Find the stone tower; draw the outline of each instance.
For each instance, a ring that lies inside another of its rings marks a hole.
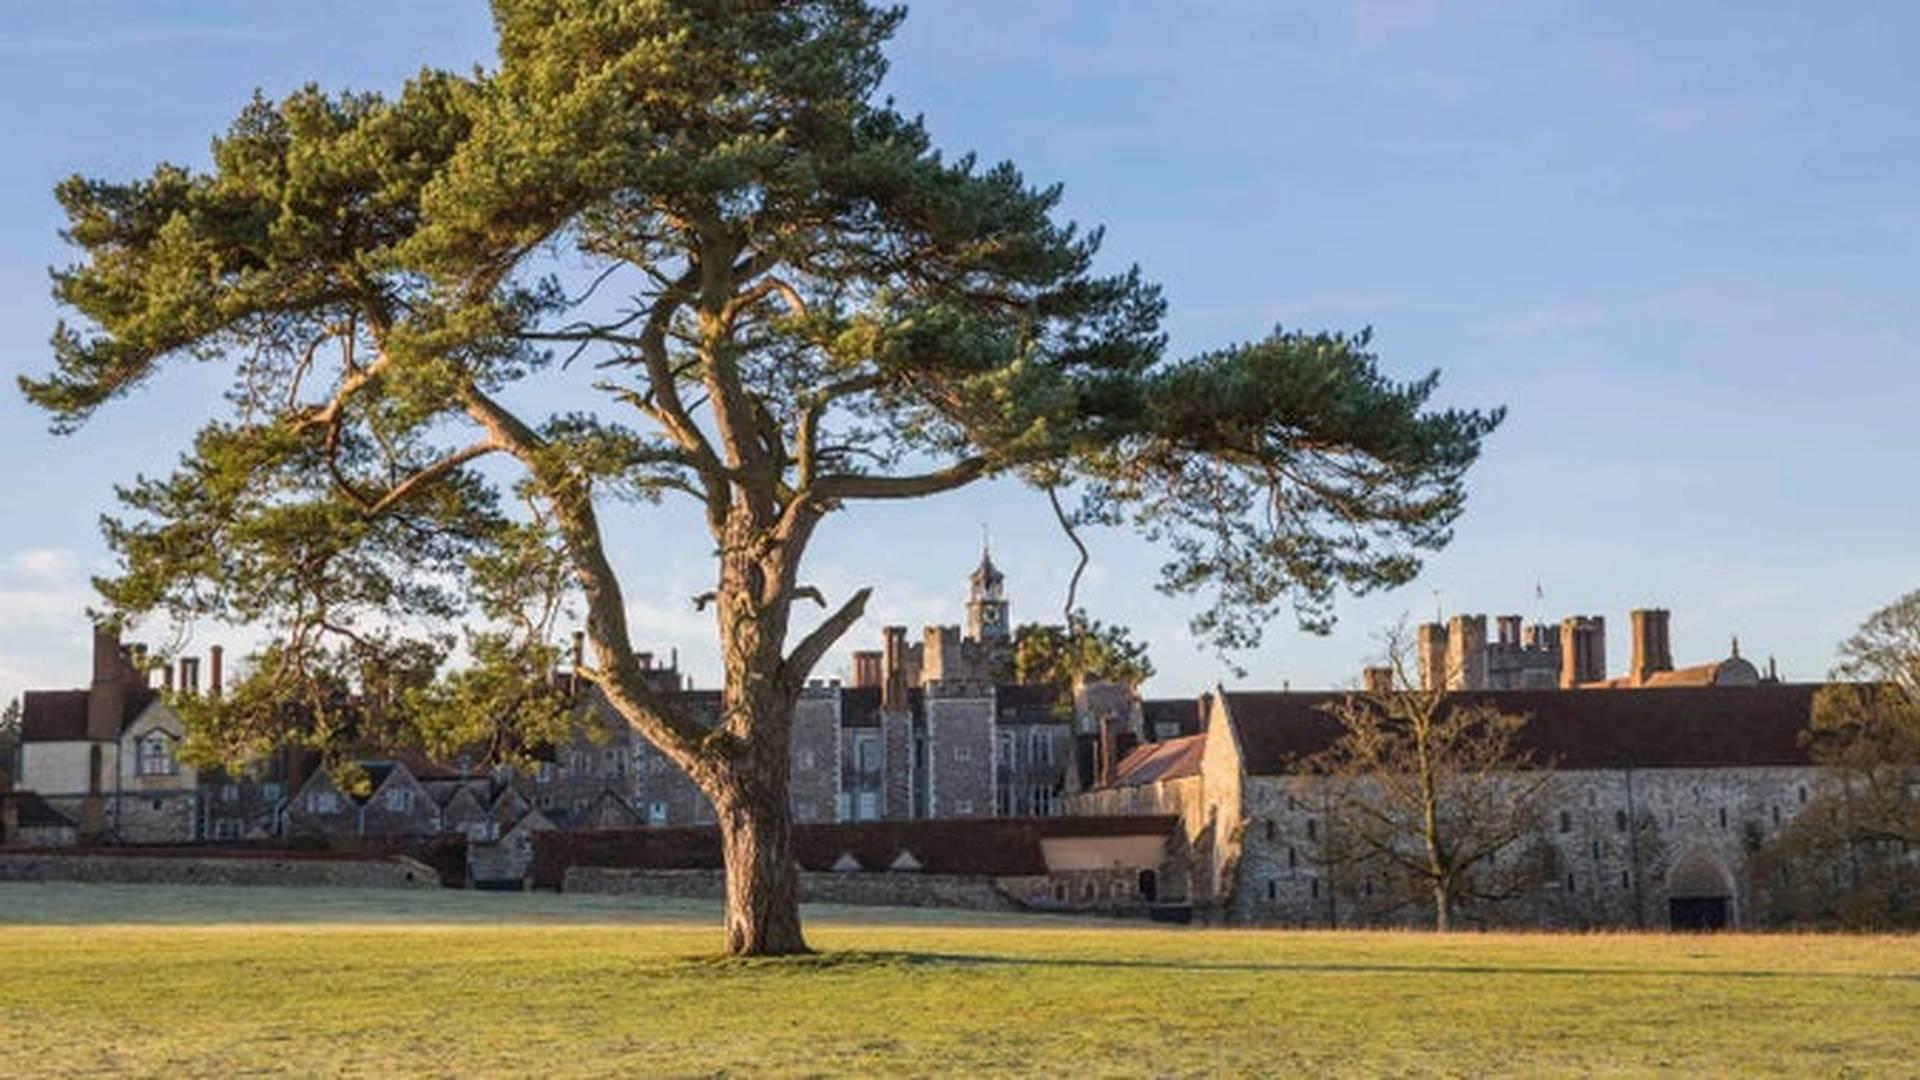
[[[966,625],[965,640],[975,642],[1004,642],[1010,639],[1009,607],[1005,595],[1003,575],[991,561],[990,552],[984,545],[981,562],[970,576],[970,593],[966,608]]]

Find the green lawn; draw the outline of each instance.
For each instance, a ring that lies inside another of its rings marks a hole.
[[[785,962],[720,962],[712,908],[581,897],[0,884],[0,1075],[251,1073],[641,1075],[923,1073],[1094,1075],[1256,1073],[1920,1073],[1920,940],[1912,937],[1431,935],[1177,930],[1114,923],[846,909],[812,911],[811,935],[822,956]]]

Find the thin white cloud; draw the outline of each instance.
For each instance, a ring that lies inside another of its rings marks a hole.
[[[57,580],[73,577],[79,566],[78,557],[70,550],[62,548],[31,548],[16,552],[7,558],[6,564],[16,575],[35,580]]]

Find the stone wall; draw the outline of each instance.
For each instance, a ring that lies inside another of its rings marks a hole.
[[[196,791],[183,791],[126,792],[113,798],[116,822],[115,831],[120,842],[137,844],[187,842],[196,839],[199,804]]]
[[[1809,767],[1717,769],[1567,770],[1557,773],[1555,797],[1539,835],[1516,843],[1514,853],[1540,859],[1542,880],[1522,898],[1497,905],[1464,908],[1460,914],[1470,924],[1567,928],[1667,928],[1673,897],[1725,895],[1731,926],[1752,926],[1751,858],[1806,806],[1820,773]],[[1386,900],[1391,891],[1377,875],[1358,869],[1331,874],[1321,859],[1333,826],[1311,792],[1282,777],[1254,777],[1247,782],[1240,860],[1226,914],[1237,923],[1298,925],[1418,925],[1431,918],[1425,908],[1396,908]]]
[[[836,798],[839,788],[840,693],[837,687],[815,687],[805,690],[795,705],[792,721],[792,766],[789,795],[794,820],[802,822],[830,822],[836,820]]]
[[[914,777],[912,714],[904,709],[882,711],[881,716],[885,777],[882,815],[889,819],[900,820],[912,817]]]
[[[991,688],[981,684],[935,683],[928,688],[926,704],[929,757],[929,817],[944,818],[992,816],[994,812],[995,715]]]
[[[802,902],[872,906],[929,907],[992,911],[1019,910],[1020,906],[990,878],[984,876],[917,874],[802,872],[799,879]],[[650,870],[573,866],[565,872],[563,892],[636,894],[657,897],[716,900],[724,898],[724,878],[721,871],[697,870]]]
[[[374,859],[273,857],[177,857],[89,852],[59,853],[33,852],[0,852],[0,881],[36,882],[57,881],[126,884],[191,885],[252,885],[306,887],[367,887],[438,888],[441,876],[427,864],[405,857]]]

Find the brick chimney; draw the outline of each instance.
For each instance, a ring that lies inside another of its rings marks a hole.
[[[903,626],[885,626],[883,630],[883,645],[881,665],[882,710],[901,711],[907,708],[907,684],[905,668],[907,627]]]
[[[1568,688],[1604,680],[1606,676],[1604,617],[1598,616],[1569,616],[1562,620],[1560,637],[1561,655],[1561,688]]]
[[[215,644],[209,647],[208,659],[209,663],[208,679],[209,695],[217,700],[223,696],[223,660],[224,650],[221,645]]]
[[[858,650],[853,653],[853,668],[851,685],[856,688],[877,688],[882,686],[882,652],[878,650]]]
[[[197,695],[200,691],[199,673],[200,669],[199,657],[187,656],[179,659],[179,691],[184,694],[191,695]]]
[[[1638,609],[1630,612],[1632,656],[1632,665],[1629,675],[1635,685],[1644,685],[1652,674],[1673,670],[1670,642],[1670,611],[1663,609]]]
[[[100,624],[93,631],[93,670],[88,699],[87,724],[87,738],[97,741],[110,741],[118,739],[125,705],[127,672],[116,628]]]
[[[1393,671],[1392,667],[1370,666],[1363,669],[1362,676],[1362,688],[1365,693],[1375,695],[1385,695],[1393,692]]]

